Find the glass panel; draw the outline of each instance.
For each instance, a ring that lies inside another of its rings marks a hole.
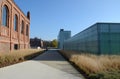
[[[65,49],[73,50],[80,51],[88,52],[89,54],[89,52],[92,53],[97,53],[98,51],[98,42],[97,37],[98,39],[97,32],[97,26],[95,25],[79,33],[73,37],[68,41],[65,42]]]
[[[106,40],[105,42],[105,40],[101,40],[100,46],[101,44],[100,49],[101,47],[101,54],[109,54],[111,52],[110,49],[110,42]]]
[[[100,32],[109,32],[109,24],[100,24]]]
[[[2,15],[2,25],[7,26],[8,18],[8,10],[7,6],[3,6],[2,12],[3,10]]]
[[[113,32],[111,33],[116,32],[120,32],[120,24],[111,24],[110,27],[110,32]]]
[[[17,31],[18,31],[18,18],[16,14],[14,17],[14,30]]]

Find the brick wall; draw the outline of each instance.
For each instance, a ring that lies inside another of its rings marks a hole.
[[[10,43],[0,43],[0,52],[5,52],[5,53],[9,52],[10,48]]]
[[[8,8],[9,13],[8,20],[8,27],[2,25],[2,19],[0,19],[0,52],[14,50],[14,46],[17,44],[20,50],[21,49],[25,49],[29,48],[29,36],[30,22],[30,18],[29,20],[30,15],[29,17],[25,16],[25,15],[21,10],[14,2],[13,0],[0,0],[0,18],[2,18],[2,9],[4,5],[5,7],[5,4]],[[18,28],[17,30],[19,31],[15,31],[14,28],[14,16],[17,15],[18,17]],[[24,20],[24,25],[23,32],[25,33],[21,33],[22,20],[23,22]],[[28,30],[28,37],[26,34],[26,29],[27,25],[29,29]]]

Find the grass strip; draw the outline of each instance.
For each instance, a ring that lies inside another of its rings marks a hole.
[[[28,60],[29,60],[39,55],[45,51],[43,50],[32,49],[28,49],[26,50],[20,50],[12,51],[8,53],[0,53],[0,68],[14,64]]]
[[[120,79],[120,56],[118,55],[99,55],[101,56],[96,55],[80,53],[72,51],[66,51],[60,50],[59,52],[65,56],[68,60],[78,67],[79,71],[80,71],[86,75],[85,77],[88,79]]]

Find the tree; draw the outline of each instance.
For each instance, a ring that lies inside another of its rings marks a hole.
[[[58,41],[55,39],[51,42],[52,46],[52,47],[56,47],[56,49],[58,45]]]

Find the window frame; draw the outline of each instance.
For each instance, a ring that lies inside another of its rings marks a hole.
[[[7,5],[3,5],[2,10],[2,25],[8,27],[9,27],[9,10]]]
[[[14,16],[14,31],[17,31],[18,33],[18,17],[16,13]]]
[[[29,25],[27,23],[26,28],[26,36],[29,36]]]
[[[20,30],[21,34],[24,34],[24,29],[25,23],[22,19],[21,26],[21,32]]]

